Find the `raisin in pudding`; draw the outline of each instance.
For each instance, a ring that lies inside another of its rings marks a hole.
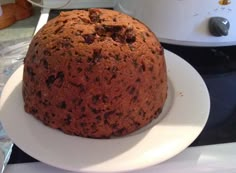
[[[143,24],[137,20],[124,14],[112,10],[100,9],[90,9],[88,10],[75,10],[66,12],[62,12],[59,16],[51,20],[36,34],[32,40],[24,62],[23,87],[23,95],[25,111],[35,117],[46,125],[52,128],[58,129],[68,134],[94,138],[108,138],[112,136],[122,136],[138,130],[149,123],[160,114],[164,105],[167,95],[167,80],[166,67],[163,48],[153,33]]]

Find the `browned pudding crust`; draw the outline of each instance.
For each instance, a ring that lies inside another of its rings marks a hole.
[[[23,89],[23,96],[25,104],[25,111],[31,114],[48,126],[63,131],[64,133],[86,137],[99,138],[107,138],[113,136],[122,136],[130,133],[144,126],[149,123],[161,113],[164,104],[167,96],[167,79],[166,68],[163,49],[156,37],[145,25],[133,18],[115,11],[102,9],[92,9],[88,10],[76,10],[67,12],[63,12],[57,17],[48,22],[35,36],[30,45],[24,64]]]

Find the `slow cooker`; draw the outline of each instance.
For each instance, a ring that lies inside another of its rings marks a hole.
[[[236,20],[234,19],[236,15],[236,3],[233,1],[209,0],[205,1],[187,0],[150,0],[146,1],[140,0],[118,0],[115,5],[115,9],[126,13],[139,19],[147,24],[156,34],[161,41],[166,43],[182,45],[193,46],[217,46],[236,45]],[[210,19],[215,17],[219,17],[227,19],[223,22],[228,21],[230,25],[227,35],[216,36],[212,34],[209,29],[210,25]]]

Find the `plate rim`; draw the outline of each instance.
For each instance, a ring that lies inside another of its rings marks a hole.
[[[168,80],[170,76],[170,81],[173,82],[171,76],[175,74],[172,72],[173,68],[171,66],[177,65],[176,68],[183,67],[187,69],[190,69],[192,74],[194,74],[200,84],[201,82],[201,86],[198,91],[204,92],[205,101],[206,105],[205,106],[204,115],[201,120],[201,126],[194,132],[194,136],[191,136],[184,146],[177,146],[178,142],[175,144],[178,149],[167,156],[161,158],[158,162],[154,160],[150,160],[146,161],[146,159],[144,164],[140,164],[136,166],[132,165],[133,167],[116,169],[108,168],[107,170],[105,166],[102,170],[103,165],[99,167],[99,165],[93,165],[83,168],[78,169],[76,166],[72,168],[64,165],[58,165],[57,163],[42,159],[41,156],[35,156],[35,153],[28,150],[33,150],[32,148],[28,149],[23,145],[17,141],[14,140],[15,136],[12,139],[18,147],[31,156],[42,162],[43,162],[52,166],[71,171],[94,172],[121,172],[132,171],[154,165],[162,162],[176,155],[181,152],[190,145],[193,140],[196,139],[203,129],[207,121],[209,115],[210,109],[210,99],[208,90],[205,83],[199,73],[187,62],[177,55],[165,49],[166,60],[167,68]],[[9,97],[5,96],[9,87],[8,86],[12,79],[19,71],[23,69],[23,65],[16,70],[7,82],[3,89],[2,94],[0,101],[0,120],[3,120],[3,126],[6,130],[7,134],[11,130],[10,127],[5,127],[4,122],[8,121],[2,115],[2,109],[4,101],[3,97]],[[163,120],[150,129],[146,135],[143,139],[150,140],[150,133],[152,133],[153,129],[158,128],[159,125],[166,121],[164,116]],[[181,102],[182,97],[181,93],[176,93],[174,93],[178,95],[178,99],[176,95],[174,97],[175,100],[174,103],[176,103],[176,99]],[[87,139],[81,138],[84,140],[94,141],[94,139]],[[10,134],[11,132],[9,133],[10,138],[15,135]],[[107,163],[100,163],[103,164],[112,164],[108,161]],[[125,137],[124,139],[130,139],[130,137]],[[156,157],[152,155],[149,155],[155,159]],[[185,74],[188,75],[188,73]],[[55,129],[49,129],[54,130]]]

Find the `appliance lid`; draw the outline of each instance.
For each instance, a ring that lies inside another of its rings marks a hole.
[[[42,6],[46,8],[55,9],[74,9],[91,8],[110,8],[114,7],[114,2],[117,0],[62,0],[58,1],[54,0],[42,0]]]

